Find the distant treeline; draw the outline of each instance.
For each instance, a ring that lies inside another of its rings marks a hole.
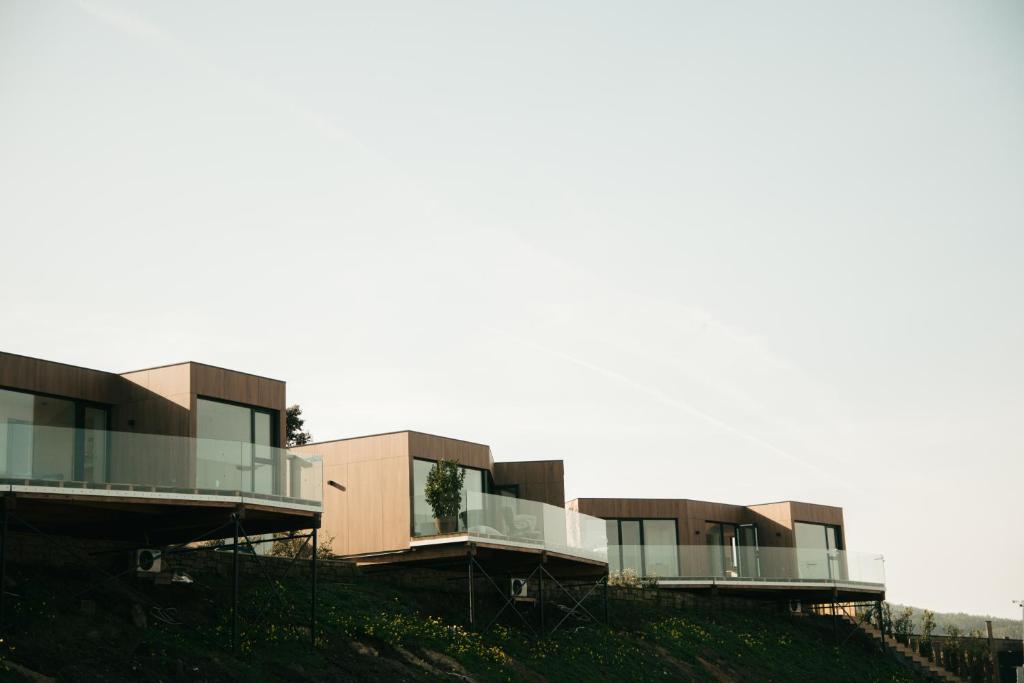
[[[968,635],[973,631],[979,631],[982,635],[986,634],[986,620],[992,619],[993,625],[993,634],[995,638],[1002,638],[1007,637],[1018,640],[1022,638],[1022,622],[1018,620],[960,613],[946,613],[934,612],[934,620],[936,624],[934,635],[946,635],[946,627],[952,625],[959,628],[961,635]],[[914,627],[912,631],[916,634],[921,633],[921,620],[922,608],[890,603],[893,614],[897,613],[905,608],[912,610]]]

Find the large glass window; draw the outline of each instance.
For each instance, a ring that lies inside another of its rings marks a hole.
[[[108,429],[108,409],[91,406],[84,406],[83,411],[83,421],[81,437],[81,453],[80,478],[85,481],[94,482],[106,482],[108,477],[110,444],[110,433]]]
[[[197,399],[197,487],[234,490],[268,494],[278,494],[280,450],[274,447],[278,415],[276,411],[202,398]]]
[[[78,401],[20,391],[0,389],[0,471],[5,477],[106,482],[109,453],[108,408]]]
[[[412,493],[412,528],[414,536],[424,536],[437,534],[433,513],[425,497],[425,491],[427,478],[436,461],[416,458],[413,462]],[[463,485],[461,511],[458,517],[458,531],[467,531],[468,511],[482,508],[482,499],[480,495],[486,492],[487,478],[484,471],[475,468],[461,467],[465,474]]]
[[[677,522],[673,519],[612,519],[606,521],[607,534],[609,547],[609,571],[618,571],[631,568],[641,576],[674,577],[679,576]]]
[[[845,573],[845,569],[842,565],[842,542],[840,530],[837,526],[802,522],[795,522],[794,527],[799,574],[801,578],[822,579],[841,578]]]
[[[708,566],[710,576],[727,578],[756,577],[760,575],[760,566],[756,525],[750,524],[741,524],[706,521],[705,526],[705,542],[708,548]]]

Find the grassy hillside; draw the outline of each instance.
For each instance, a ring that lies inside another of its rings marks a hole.
[[[140,583],[138,589],[122,590],[115,582],[82,600],[83,581],[72,577],[21,573],[8,590],[20,597],[8,603],[12,626],[5,629],[2,658],[32,670],[67,681],[304,680],[451,680],[452,675],[478,681],[627,681],[674,680],[719,681],[910,681],[916,679],[856,639],[834,647],[830,630],[784,615],[699,609],[680,610],[612,601],[613,625],[576,622],[548,639],[533,639],[507,623],[482,636],[462,627],[464,595],[412,591],[360,578],[352,584],[322,585],[319,648],[309,647],[307,581],[287,580],[280,585],[293,605],[290,609],[267,585],[251,581],[242,596],[250,619],[265,607],[269,618],[263,626],[245,628],[240,653],[225,652],[229,622],[227,578],[199,578],[194,585],[157,587]],[[177,607],[160,613],[179,624],[157,620],[152,606]],[[5,680],[22,680],[13,667],[0,673]],[[142,614],[146,614],[146,626],[137,625]]]
[[[996,639],[1006,637],[1019,640],[1022,636],[1022,622],[1018,620],[962,613],[944,613],[936,612],[934,618],[937,625],[935,635],[945,635],[947,625],[956,625],[964,635],[976,630],[984,634],[986,633],[985,621],[989,619],[993,621],[993,634]],[[913,613],[914,627],[914,633],[921,633],[921,615],[924,608],[909,606]],[[908,606],[891,603],[891,608],[894,614],[900,612]]]

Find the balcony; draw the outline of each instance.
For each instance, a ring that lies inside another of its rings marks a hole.
[[[509,496],[470,492],[464,496],[463,508],[458,517],[458,531],[453,534],[441,534],[435,529],[433,519],[423,514],[414,519],[413,547],[451,542],[466,541],[515,549],[537,550],[602,564],[607,562],[607,547],[606,524],[604,520],[543,503]],[[429,509],[421,496],[415,500],[414,508],[420,510]]]
[[[0,428],[0,491],[160,499],[186,499],[258,504],[317,512],[322,508],[322,463],[319,457],[298,455],[283,449],[243,442],[100,430],[40,426],[28,423],[6,422]]]
[[[826,549],[747,546],[692,545],[622,545],[609,547],[609,571],[614,572],[632,568],[641,577],[657,579],[660,586],[680,586],[701,584],[710,585],[765,587],[829,586],[877,591],[885,591],[884,557],[879,554]]]

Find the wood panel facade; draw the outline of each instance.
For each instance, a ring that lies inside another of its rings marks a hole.
[[[498,462],[494,464],[493,476],[496,485],[501,486],[515,485],[518,490],[518,498],[536,501],[559,507],[564,507],[564,465],[562,460],[546,460],[539,461]]]
[[[567,502],[566,507],[581,513],[605,519],[673,519],[677,521],[678,544],[683,545],[699,545],[704,543],[704,535],[707,522],[719,522],[733,524],[756,524],[759,532],[759,544],[766,547],[795,547],[793,524],[798,521],[843,526],[842,509],[838,507],[790,501],[748,506],[684,499],[646,499],[580,498]]]
[[[390,552],[408,549],[410,544],[411,501],[410,497],[411,465],[408,432],[394,433],[319,443],[293,448],[295,452],[320,456],[323,460],[324,483],[323,512],[321,523],[321,538],[331,540],[334,554],[349,555]],[[345,487],[341,491],[332,482]]]
[[[564,506],[564,468],[561,460],[508,463],[495,463],[489,446],[471,442],[412,431],[403,431],[310,444],[294,448],[295,452],[322,457],[324,462],[324,505],[322,525],[324,537],[333,537],[332,546],[335,553],[343,555],[386,553],[409,549],[412,537],[413,460],[451,459],[465,466],[485,471],[496,485],[517,484],[519,497],[560,507]],[[344,492],[331,484],[331,480],[345,487]]]

